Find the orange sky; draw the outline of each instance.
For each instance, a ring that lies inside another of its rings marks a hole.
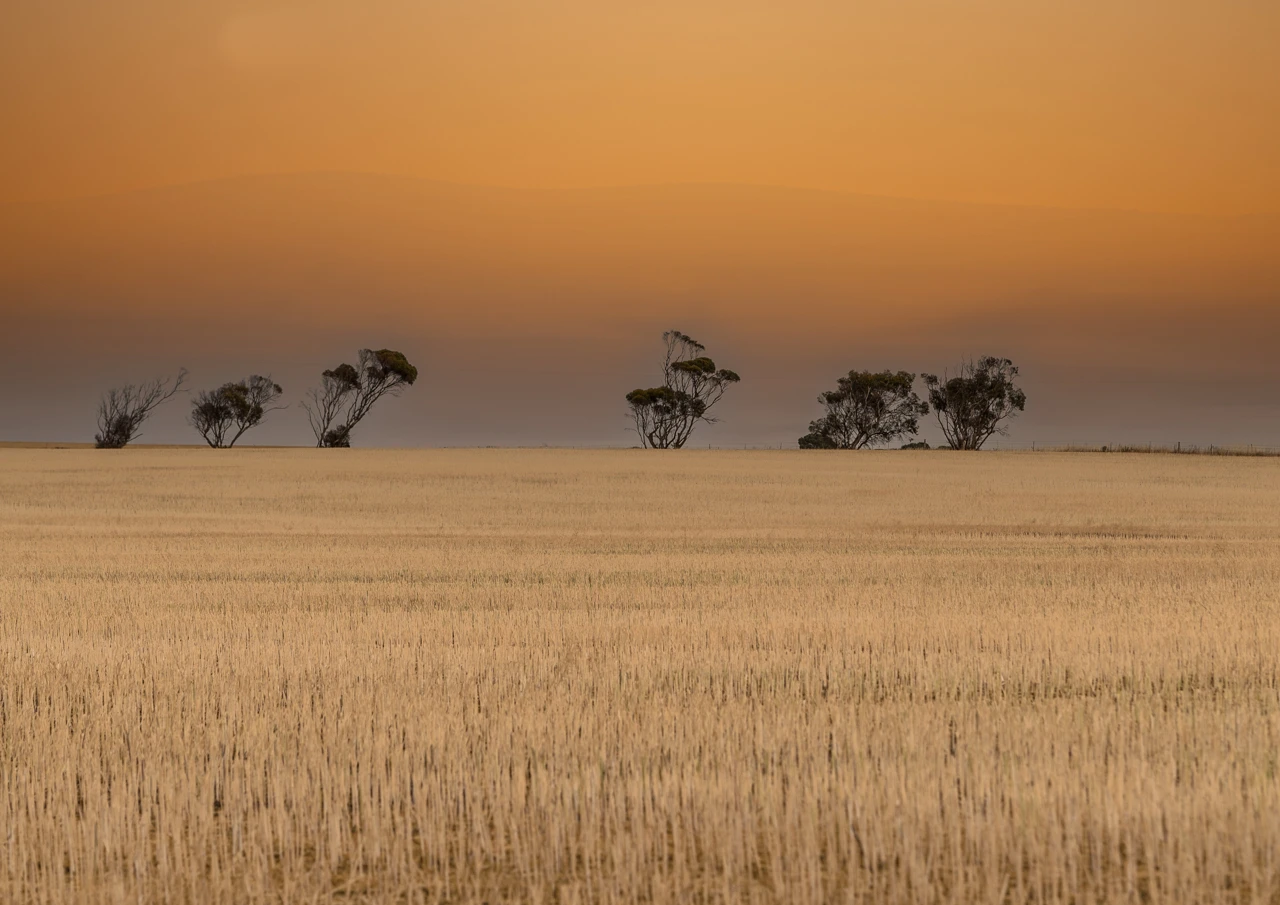
[[[1280,212],[1280,3],[1266,0],[660,0],[642,3],[573,0],[317,0],[287,3],[224,0],[12,0],[0,9],[0,201],[48,199],[251,173],[338,170],[393,173],[459,182],[530,187],[715,181],[822,188],[924,198],[1214,213]]]
[[[653,380],[656,343],[665,328],[689,331],[743,377],[706,442],[792,445],[815,412],[815,395],[851,368],[939,371],[969,355],[1007,355],[1021,364],[1031,402],[1014,435],[1022,441],[1280,443],[1280,357],[1280,3],[1275,0],[786,0],[0,0],[0,439],[87,439],[101,389],[189,365],[197,389],[254,373],[273,373],[294,403],[321,372],[366,346],[402,349],[425,375],[395,416],[371,422],[368,442],[419,444],[627,443],[624,392]],[[262,433],[259,442],[305,442],[305,420],[294,406]],[[151,440],[191,441],[181,405],[158,417]]]

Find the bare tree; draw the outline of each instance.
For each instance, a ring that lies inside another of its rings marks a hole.
[[[216,390],[200,392],[195,398],[189,421],[212,448],[231,448],[245,432],[261,423],[266,412],[285,408],[276,404],[282,393],[282,388],[268,377],[253,374],[245,380],[225,384]]]
[[[97,419],[98,431],[94,438],[97,448],[114,449],[122,448],[139,437],[142,424],[158,406],[172,398],[184,384],[188,371],[182,367],[174,378],[157,378],[138,384],[131,384],[108,390],[100,399]]]
[[[302,403],[315,437],[317,447],[349,447],[352,430],[369,412],[377,401],[387,395],[396,396],[417,380],[418,370],[399,351],[362,349],[359,353],[359,367],[345,363],[323,372],[321,386],[310,390]]]
[[[708,412],[722,397],[730,385],[740,381],[739,374],[727,369],[718,369],[712,359],[702,354],[706,350],[703,345],[680,331],[668,331],[663,334],[665,349],[663,364],[663,386],[637,389],[626,395],[636,431],[646,448],[682,448],[698,422],[715,423],[716,419],[709,416]]]
[[[826,407],[827,413],[823,418],[810,422],[808,434],[798,440],[801,448],[854,450],[891,442],[899,438],[917,433],[920,416],[928,413],[928,405],[922,401],[913,388],[916,375],[907,371],[891,372],[850,371],[847,376],[839,378],[836,390],[823,392],[817,400]]]
[[[1012,382],[1020,371],[1010,360],[988,356],[976,361],[963,362],[955,376],[922,375],[939,424],[951,448],[958,450],[979,450],[992,435],[1008,433],[1006,421],[1025,409],[1026,394]]]

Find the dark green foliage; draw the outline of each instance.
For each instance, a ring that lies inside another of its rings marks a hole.
[[[677,401],[677,393],[670,388],[663,387],[644,389],[637,389],[627,394],[626,399],[632,405],[650,406],[659,405],[674,405]]]
[[[95,447],[101,449],[120,449],[133,439],[136,433],[132,419],[124,415],[120,414],[100,423],[99,430],[95,435]]]
[[[913,390],[916,375],[906,371],[886,372],[852,371],[840,378],[836,390],[823,392],[817,399],[827,409],[827,414],[809,424],[809,433],[798,440],[801,449],[858,449],[889,443],[918,432],[920,416],[928,412],[928,407]]]
[[[718,369],[712,359],[702,354],[706,349],[703,345],[680,331],[667,331],[663,336],[666,349],[663,365],[664,384],[660,387],[642,388],[631,391],[626,397],[637,432],[646,448],[682,448],[699,420],[712,424],[715,420],[706,414],[721,398],[729,385],[740,381],[739,374],[727,369]]]
[[[361,364],[365,368],[367,379],[374,381],[398,380],[405,385],[415,384],[418,374],[418,369],[409,363],[403,354],[394,350],[382,349],[368,354],[368,350],[361,350]]]
[[[358,389],[360,381],[359,372],[352,365],[343,363],[334,369],[322,372],[322,377],[331,380],[341,386],[351,389]]]
[[[932,448],[927,441],[922,440],[904,444],[901,448],[903,450],[928,450]]]
[[[707,357],[704,356],[689,360],[672,362],[671,368],[676,371],[693,375],[704,375],[713,374],[716,369],[714,361]]]
[[[350,428],[346,425],[341,425],[325,432],[319,446],[329,448],[350,448]]]
[[[261,423],[266,412],[280,408],[271,404],[279,399],[283,389],[268,377],[253,375],[243,381],[225,384],[214,391],[203,391],[196,396],[189,421],[212,448],[230,448],[249,429]]]
[[[1009,360],[987,356],[976,362],[970,361],[962,364],[956,377],[923,375],[937,419],[951,448],[959,450],[979,450],[993,434],[1007,434],[1006,421],[1025,409],[1026,394],[1013,383],[1020,370]]]
[[[333,369],[322,372],[321,388],[311,390],[302,404],[308,415],[318,447],[350,447],[351,431],[369,412],[375,403],[385,395],[397,395],[416,382],[419,372],[400,351],[386,349],[374,350],[362,349],[359,353],[359,366],[344,363]]]
[[[113,449],[122,448],[139,436],[143,422],[148,418],[154,409],[177,393],[185,380],[187,372],[183,367],[173,379],[157,378],[138,385],[129,384],[121,388],[110,389],[100,400],[98,411],[98,431],[95,436],[96,448]]]
[[[838,449],[837,445],[830,435],[820,430],[811,430],[811,432],[799,438],[798,443],[800,449]],[[815,425],[820,425],[820,421],[811,422],[811,428]]]

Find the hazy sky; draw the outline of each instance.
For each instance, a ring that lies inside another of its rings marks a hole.
[[[368,440],[386,443],[628,443],[621,395],[652,380],[659,333],[674,326],[696,334],[746,380],[724,404],[725,423],[698,435],[711,443],[792,443],[816,413],[815,394],[852,367],[940,370],[965,355],[1007,354],[1021,363],[1032,402],[1014,440],[1280,442],[1280,4],[1266,0],[868,0],[658,0],[646,4],[574,0],[314,0],[287,4],[225,0],[13,0],[0,8],[0,439],[89,439],[94,399],[101,386],[188,364],[196,387],[271,370],[295,402],[317,373],[365,345],[402,347],[423,368],[424,384],[369,425]],[[306,441],[296,405],[258,435],[265,442]],[[157,420],[149,440],[191,440],[178,403]]]
[[[656,0],[640,3],[562,0],[313,0],[291,3],[232,0],[10,0],[0,12],[0,102],[7,138],[0,146],[0,199],[28,199],[84,194],[248,173],[338,170],[387,172],[452,181],[527,187],[705,181],[812,187],[902,196],[1047,205],[1207,212],[1280,211],[1280,4],[1267,0]]]

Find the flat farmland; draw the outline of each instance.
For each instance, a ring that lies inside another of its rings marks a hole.
[[[1054,453],[402,450],[1,449],[0,454],[0,901],[11,903],[531,902],[536,903],[1280,903],[1280,460]]]

